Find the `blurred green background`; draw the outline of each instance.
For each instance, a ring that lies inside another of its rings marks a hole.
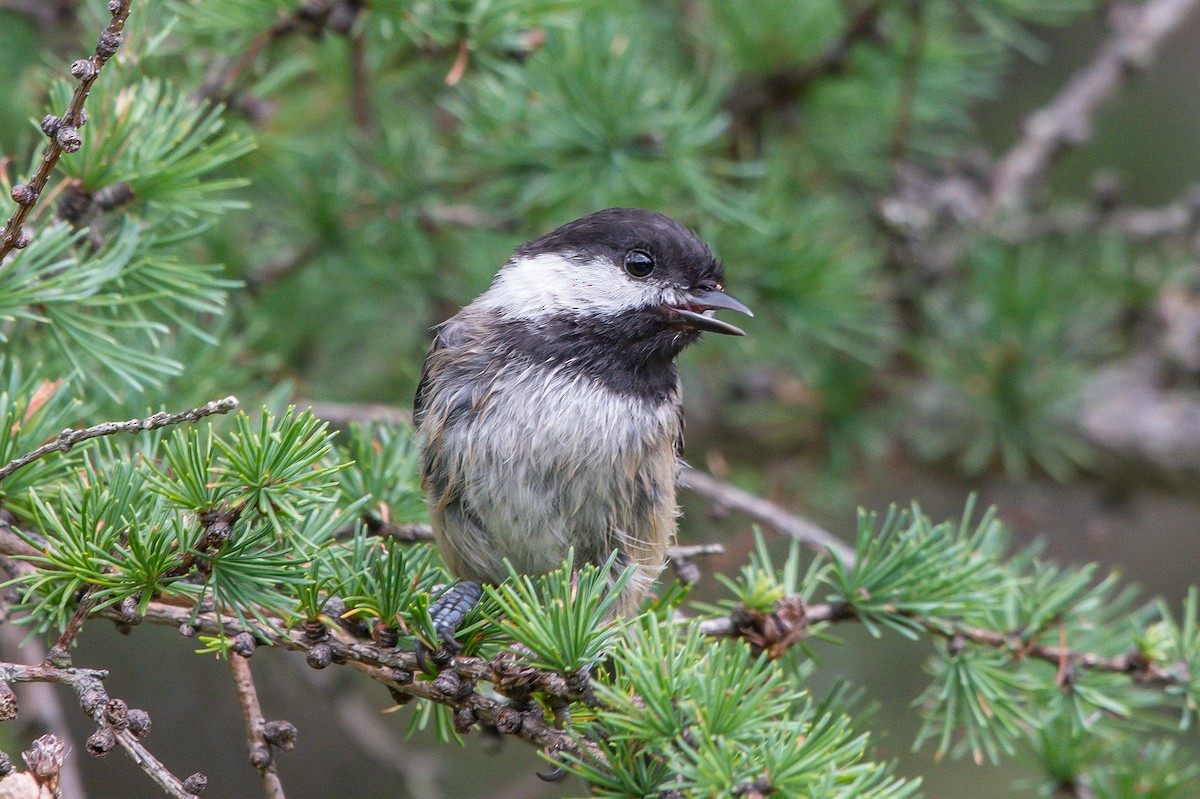
[[[1169,297],[1197,303],[1195,202],[1200,15],[1192,14],[1094,119],[1091,141],[1066,153],[1016,209],[984,209],[995,163],[1021,137],[1026,116],[1046,104],[1113,34],[1102,2],[1021,0],[558,2],[551,0],[378,0],[372,3],[217,0],[135,4],[121,60],[106,69],[89,103],[84,150],[59,169],[90,197],[118,182],[134,187],[133,202],[88,210],[99,249],[120,240],[119,214],[135,214],[180,266],[213,265],[187,289],[195,301],[144,313],[165,328],[117,328],[101,309],[79,321],[82,361],[68,346],[39,357],[47,375],[81,377],[91,419],[237,394],[247,407],[298,400],[409,407],[431,327],[482,291],[514,246],[590,210],[619,204],[659,209],[698,229],[726,262],[729,289],[758,312],[743,341],[706,341],[684,355],[690,462],[811,516],[839,534],[853,530],[853,509],[917,500],[933,518],[958,517],[969,492],[998,507],[1020,542],[1040,538],[1064,562],[1098,561],[1175,603],[1200,564],[1196,464],[1117,445],[1085,419],[1105,398],[1096,381],[1112,370],[1129,370],[1138,389],[1156,401],[1191,408],[1198,400],[1200,362],[1189,360],[1188,313],[1166,314]],[[280,654],[259,659],[266,710],[300,725],[300,745],[279,763],[290,796],[551,797],[580,792],[579,785],[546,786],[533,778],[534,754],[510,742],[498,753],[474,735],[462,752],[421,739],[373,757],[328,721],[344,711],[402,736],[404,714],[377,716],[389,699],[346,675],[314,674]],[[257,792],[225,672],[162,629],[141,629],[130,641],[97,624],[85,630],[76,662],[114,664],[111,691],[154,713],[154,747],[178,772],[207,772],[212,796]],[[924,775],[927,797],[1033,795],[1034,771],[1018,760],[995,768],[911,753],[926,645],[851,632],[844,647],[818,645],[820,685],[848,678],[881,704],[872,726],[881,755],[899,758],[904,775]],[[65,104],[54,80],[100,28],[102,3],[0,3],[0,143],[7,186],[34,161],[41,115]],[[680,530],[684,542],[724,540],[729,553],[709,564],[700,592],[716,590],[711,572],[735,569],[753,542],[746,518],[715,516],[692,496]],[[92,795],[155,795],[142,776],[117,757],[85,765]],[[1117,223],[1122,212],[1179,206],[1184,220],[1157,235],[1134,235]],[[132,383],[110,366],[116,345],[148,354]],[[47,352],[37,327],[8,339],[9,353]],[[70,215],[48,200],[34,229]],[[1196,424],[1163,435],[1200,441]]]

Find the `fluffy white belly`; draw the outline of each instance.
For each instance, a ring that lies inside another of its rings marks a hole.
[[[467,516],[476,518],[493,545],[489,552],[459,552],[466,565],[482,579],[502,579],[505,575],[500,555],[507,557],[519,572],[540,573],[560,566],[570,545],[577,550],[577,562],[601,560],[619,546],[635,561],[645,561],[644,552],[662,548],[650,538],[668,538],[662,519],[674,517],[675,442],[680,432],[677,401],[655,402],[614,392],[581,376],[567,377],[560,371],[524,367],[495,378],[475,410],[443,431],[443,453],[451,453],[456,493]]]

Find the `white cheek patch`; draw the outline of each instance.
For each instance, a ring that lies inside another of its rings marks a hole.
[[[566,313],[586,313],[590,315],[610,315],[663,302],[662,292],[651,284],[633,280],[621,269],[607,260],[588,261],[558,254],[541,254],[512,260],[498,273],[491,287],[476,301],[475,305],[496,310],[505,317],[532,319]]]

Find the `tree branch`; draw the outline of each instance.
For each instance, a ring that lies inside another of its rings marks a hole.
[[[1079,234],[1097,232],[1110,232],[1136,240],[1194,237],[1200,230],[1200,186],[1191,186],[1176,199],[1162,206],[1144,207],[1123,204],[1118,196],[1119,190],[1108,186],[1095,188],[1092,200],[1073,207],[1049,210],[1019,219],[1000,220],[995,232],[1004,240],[1016,243],[1046,236]],[[1096,181],[1109,185],[1108,180]]]
[[[889,145],[889,156],[894,163],[906,157],[910,141],[926,37],[926,26],[923,0],[909,0],[909,35],[903,59],[892,132]]]
[[[680,474],[680,485],[711,500],[722,507],[740,511],[815,550],[834,554],[848,566],[853,566],[855,559],[854,550],[832,534],[815,524],[766,499],[759,497],[697,470],[688,468]]]
[[[72,63],[71,73],[79,81],[67,109],[61,118],[47,116],[42,123],[42,128],[50,140],[40,165],[28,183],[14,185],[11,195],[18,206],[0,234],[0,264],[13,249],[22,249],[30,243],[32,237],[24,228],[24,224],[46,184],[52,171],[63,152],[74,153],[81,145],[78,130],[85,123],[84,104],[96,79],[104,65],[116,52],[122,42],[125,23],[130,12],[131,0],[110,0],[108,7],[112,14],[109,24],[100,35],[93,56]]]
[[[251,764],[259,771],[262,778],[266,794],[269,799],[287,799],[275,765],[271,747],[263,733],[265,722],[258,699],[248,659],[240,654],[230,653],[228,657],[236,692],[242,709]]]
[[[267,646],[307,653],[310,666],[321,669],[332,663],[347,663],[394,690],[393,694],[427,699],[470,714],[472,718],[490,723],[504,734],[512,734],[547,750],[579,752],[573,737],[549,723],[540,707],[524,705],[531,691],[571,699],[580,699],[578,693],[569,689],[564,676],[534,669],[503,656],[491,661],[474,658],[455,657],[432,682],[414,679],[419,668],[414,652],[381,647],[354,638],[340,629],[321,628],[316,636],[304,629],[287,631],[285,622],[274,618],[271,624],[251,621],[247,627],[233,617],[207,612],[195,613],[193,609],[158,601],[149,603],[143,621],[174,626],[195,632],[232,638],[245,631]],[[478,693],[473,687],[479,680],[491,683],[497,694],[520,698],[520,703],[509,705]],[[120,614],[117,608],[106,608],[97,615],[120,621]]]
[[[93,585],[85,589],[79,598],[75,610],[57,639],[46,655],[46,664],[62,667],[71,665],[70,649],[84,622],[90,614],[95,604],[93,596],[97,587]]]
[[[1071,649],[1065,645],[1051,646],[1035,643],[1022,636],[1019,631],[999,632],[960,624],[954,621],[909,614],[905,617],[915,622],[930,635],[949,640],[953,649],[968,643],[1006,651],[1016,660],[1027,658],[1043,661],[1061,667],[1064,663],[1076,668],[1107,673],[1128,674],[1136,683],[1163,686],[1183,685],[1189,681],[1188,667],[1185,662],[1164,665],[1153,662],[1137,651],[1117,656],[1106,656]],[[842,602],[806,605],[799,595],[778,599],[774,610],[768,613],[742,608],[730,616],[704,620],[699,624],[703,633],[711,636],[744,638],[757,649],[776,657],[809,635],[815,625],[856,620],[857,615],[852,605]]]
[[[1111,15],[1112,32],[1091,62],[1076,72],[1048,104],[1029,118],[1023,135],[997,165],[991,185],[990,202],[994,211],[1015,210],[1026,202],[1030,193],[1041,183],[1055,159],[1069,148],[1087,141],[1091,136],[1093,118],[1103,103],[1110,98],[1127,77],[1146,68],[1162,43],[1196,8],[1200,0],[1150,0],[1138,7],[1116,6]]]
[[[369,424],[374,423],[397,424],[411,424],[411,412],[397,406],[382,404],[323,402],[317,400],[305,399],[298,399],[295,404],[300,408],[309,407],[314,415],[337,428],[344,428],[352,424]]]
[[[227,413],[237,408],[239,403],[236,397],[231,396],[210,402],[203,406],[176,413],[160,412],[148,417],[120,422],[106,422],[84,429],[66,429],[51,441],[27,454],[17,458],[0,468],[0,481],[33,462],[53,452],[65,452],[84,441],[121,432],[137,434],[143,431],[156,429],[185,422],[193,422],[210,415]]]
[[[110,735],[145,773],[166,792],[177,799],[194,799],[196,793],[188,789],[184,782],[172,774],[137,738],[148,729],[148,724],[136,723],[130,718],[133,714],[121,700],[110,698],[102,684],[109,672],[98,670],[56,667],[49,665],[25,665],[13,663],[0,663],[0,684],[36,682],[66,685],[74,690],[85,713],[96,722],[104,736],[95,735],[89,741],[89,750],[101,755],[107,751],[99,741]],[[187,781],[194,785],[202,775],[194,775]]]
[[[214,70],[198,92],[199,99],[222,103],[245,114],[256,124],[266,123],[270,108],[263,101],[250,97],[238,97],[235,87],[243,74],[252,66],[266,46],[272,42],[294,34],[303,34],[313,38],[320,38],[328,31],[341,35],[349,35],[365,4],[365,0],[307,0],[267,29],[258,33],[233,63]],[[352,62],[352,70],[357,68]]]
[[[65,743],[69,749],[75,749],[65,709],[51,685],[44,683],[30,683],[20,697],[26,728],[49,732]],[[25,640],[25,633],[6,619],[0,625],[0,643],[6,657],[19,653],[26,659],[39,662],[45,658],[45,647],[39,639]],[[69,758],[64,761],[59,777],[59,787],[64,797],[75,799],[87,799],[78,759]]]
[[[0,0],[0,10],[9,11],[23,14],[35,20],[40,27],[46,29],[56,30],[64,26],[73,26],[77,21],[75,5],[75,0]]]

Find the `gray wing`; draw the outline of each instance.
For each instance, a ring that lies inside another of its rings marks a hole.
[[[421,450],[422,483],[438,548],[452,573],[461,578],[480,580],[495,580],[503,578],[503,569],[492,538],[477,515],[464,505],[458,480],[464,475],[452,465],[456,458],[444,449],[450,445],[444,433],[456,425],[464,423],[472,412],[472,394],[479,377],[477,369],[464,365],[472,344],[468,326],[456,317],[439,327],[424,364],[414,402],[413,419]]]
[[[421,376],[414,399],[413,416],[414,425],[419,428],[423,422],[434,388],[434,384],[444,370],[445,350],[462,337],[457,328],[461,326],[456,324],[454,317],[438,327],[427,356],[423,364]]]

